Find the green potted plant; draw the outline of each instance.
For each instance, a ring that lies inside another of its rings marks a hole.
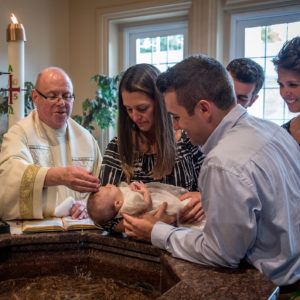
[[[115,125],[115,121],[117,116],[118,108],[117,98],[118,96],[118,84],[121,78],[122,73],[112,77],[102,74],[98,74],[92,77],[91,81],[96,83],[97,87],[96,96],[94,99],[87,98],[82,104],[82,115],[77,115],[71,117],[80,124],[91,132],[96,128],[93,125],[94,122],[103,130]]]

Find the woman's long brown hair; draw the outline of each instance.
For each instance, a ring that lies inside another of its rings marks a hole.
[[[156,80],[160,72],[157,68],[149,64],[138,64],[127,69],[122,78],[119,87],[119,94],[118,141],[118,147],[123,170],[125,174],[128,183],[134,172],[134,162],[137,158],[139,154],[138,144],[138,140],[142,138],[139,129],[130,118],[124,105],[123,106],[122,92],[140,92],[145,94],[154,101],[154,113],[155,135],[156,157],[151,176],[154,179],[159,179],[166,175],[170,174],[173,168],[175,161],[175,141],[171,118],[166,109],[162,94],[158,90],[156,86]]]

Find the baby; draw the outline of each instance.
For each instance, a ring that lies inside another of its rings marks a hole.
[[[147,183],[146,185],[141,182],[132,182],[131,184],[121,183],[119,187],[109,184],[100,187],[98,192],[91,194],[88,200],[87,205],[88,214],[95,224],[102,225],[114,218],[122,217],[122,213],[126,213],[135,216],[148,212],[154,214],[163,202],[167,202],[168,204],[166,211],[167,215],[178,215],[179,210],[187,204],[191,199],[186,199],[182,201],[179,200],[179,196],[188,192],[186,189],[179,187],[156,182]],[[182,225],[182,226],[200,230],[203,230],[205,224],[204,220],[195,225]]]

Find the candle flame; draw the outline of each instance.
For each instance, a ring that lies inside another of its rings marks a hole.
[[[14,24],[18,24],[18,21],[15,15],[12,13],[11,16],[11,20]]]

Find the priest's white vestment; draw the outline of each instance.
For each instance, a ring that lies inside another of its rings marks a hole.
[[[44,182],[46,174],[49,168],[53,167],[77,165],[82,167],[87,170],[92,172],[92,175],[98,177],[101,163],[101,154],[97,143],[91,134],[85,129],[70,118],[62,129],[54,129],[49,127],[39,119],[37,111],[33,110],[28,116],[11,127],[4,136],[0,157],[0,218],[5,220],[16,219],[40,219],[54,215],[55,207],[60,204],[63,200],[70,196],[77,200],[81,200],[87,197],[87,193],[80,193],[72,190],[63,185],[48,187],[44,187]]]

